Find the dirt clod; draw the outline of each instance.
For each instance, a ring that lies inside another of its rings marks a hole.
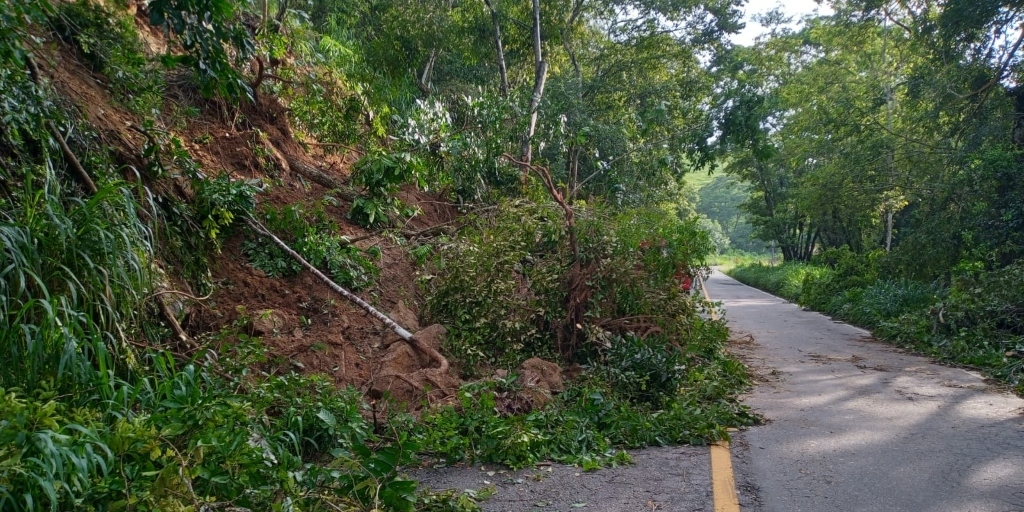
[[[416,349],[409,343],[402,341],[391,344],[382,358],[380,368],[370,384],[370,396],[382,396],[386,394],[399,402],[405,403],[412,407],[424,403],[433,403],[450,395],[461,385],[461,381],[449,371],[434,367],[435,361],[428,355]],[[415,338],[430,348],[439,351],[446,330],[441,324],[434,324],[414,334]]]
[[[251,335],[256,336],[264,336],[287,331],[290,323],[286,315],[280,312],[273,310],[264,310],[258,312],[251,321],[249,326]]]
[[[532,358],[525,361],[518,369],[519,377],[517,381],[523,388],[523,394],[529,397],[535,406],[542,406],[550,402],[553,394],[561,392],[565,389],[561,368],[558,364],[538,358]]]

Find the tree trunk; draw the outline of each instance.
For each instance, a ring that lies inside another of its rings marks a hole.
[[[502,97],[507,97],[510,89],[508,80],[507,69],[503,46],[499,15],[493,6],[491,0],[483,0],[491,15],[493,27],[495,44],[500,77],[500,90]]]
[[[438,50],[435,48],[431,50],[430,55],[422,73],[418,79],[417,85],[424,94],[425,95],[429,96],[431,88],[431,75],[434,64],[438,54]]]
[[[348,201],[352,201],[359,195],[354,191],[345,183],[335,178],[324,173],[300,160],[290,157],[284,157],[291,170],[326,188],[337,191],[338,195]]]
[[[532,139],[535,134],[538,117],[538,111],[545,87],[548,64],[543,59],[540,20],[540,9],[539,0],[533,0],[533,32],[535,67],[535,82],[529,110],[530,116],[528,128],[523,140],[522,149],[522,161],[528,165],[532,163]],[[522,178],[525,184],[527,174],[524,170]]]

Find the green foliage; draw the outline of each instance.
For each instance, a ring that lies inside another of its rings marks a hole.
[[[236,66],[247,63],[254,53],[254,43],[248,29],[238,21],[239,11],[249,2],[237,2],[229,0],[153,0],[148,5],[150,23],[174,35],[185,51],[183,55],[165,55],[164,59],[166,64],[183,64],[193,69],[206,96],[218,95],[233,100],[252,96],[252,91]]]
[[[23,166],[17,175],[0,166],[0,174],[11,195],[0,203],[0,249],[7,264],[0,272],[0,345],[5,363],[0,370],[0,387],[27,386],[31,389],[48,379],[58,379],[62,389],[75,389],[92,381],[95,363],[108,370],[130,366],[134,354],[127,344],[127,336],[134,335],[144,314],[141,307],[150,289],[150,230],[138,220],[139,205],[134,201],[133,190],[119,182],[104,183],[98,193],[87,199],[69,196],[49,163],[44,166]]]
[[[593,371],[598,375],[622,396],[631,402],[657,407],[674,398],[678,394],[686,375],[686,359],[681,349],[655,335],[645,339],[630,333],[623,336],[614,336],[607,340],[607,347],[601,353],[600,363]]]
[[[221,231],[232,226],[236,218],[248,218],[254,213],[256,203],[255,198],[257,190],[257,181],[235,180],[225,173],[212,179],[199,179],[194,181],[195,193],[193,204],[195,211],[195,219],[200,222],[206,236],[214,245],[219,252],[224,237]]]
[[[771,256],[763,253],[751,253],[740,250],[731,250],[718,254],[709,258],[709,265],[717,267],[721,272],[730,273],[733,268],[740,266],[749,266],[755,264],[767,264],[771,263]]]
[[[348,242],[338,231],[337,225],[328,217],[321,203],[310,210],[300,205],[290,205],[279,209],[272,207],[265,208],[263,214],[267,228],[287,243],[314,266],[326,269],[331,277],[341,285],[352,290],[361,290],[372,284],[380,274],[380,270],[371,258],[380,254],[378,249],[363,251]],[[253,265],[270,276],[279,277],[295,275],[303,268],[277,246],[266,242],[257,235],[246,240],[242,245],[243,252]]]
[[[90,394],[68,399],[42,387],[33,395],[8,389],[0,397],[0,508],[15,511],[85,509],[188,510],[202,503],[229,502],[255,510],[320,510],[324,503],[347,510],[414,510],[420,500],[437,510],[474,510],[472,500],[457,495],[435,496],[416,493],[416,484],[399,476],[398,465],[408,463],[415,444],[404,438],[384,439],[374,436],[360,413],[360,394],[354,390],[338,390],[322,378],[291,375],[241,377],[229,381],[190,364],[179,369],[166,355],[151,354],[151,376],[129,383],[117,380]]]
[[[150,115],[159,112],[163,100],[162,95],[163,81],[162,74],[147,58],[143,44],[131,18],[123,13],[112,13],[94,2],[87,0],[78,0],[74,2],[60,2],[51,20],[51,24],[59,36],[66,42],[75,46],[93,70],[106,76],[110,88],[115,98],[135,113]]]
[[[729,275],[742,282],[791,301],[796,301],[800,299],[805,278],[809,275],[826,275],[829,270],[800,263],[786,263],[776,266],[772,266],[759,263],[738,266],[729,271]]]
[[[707,345],[701,365],[688,368],[677,382],[680,386],[664,395],[659,406],[640,400],[629,399],[600,377],[616,371],[597,367],[556,397],[551,404],[524,414],[504,415],[500,404],[516,397],[515,392],[494,381],[468,385],[459,391],[459,406],[436,409],[423,416],[415,431],[426,452],[441,457],[450,462],[473,461],[504,464],[514,468],[529,466],[545,459],[577,464],[588,470],[603,466],[628,463],[632,460],[620,449],[684,443],[698,444],[726,438],[726,427],[752,424],[756,419],[731,397],[747,382],[742,365],[728,358],[722,350],[725,330],[708,325],[708,337],[715,340]]]
[[[597,346],[604,330],[661,329],[668,338],[687,338],[698,307],[689,296],[681,293],[675,276],[682,270],[696,274],[712,249],[711,243],[694,221],[679,221],[656,209],[630,211],[618,214],[601,207],[576,208],[577,230],[582,260],[579,271],[575,270],[561,211],[552,204],[505,204],[497,213],[479,219],[476,226],[458,239],[440,244],[424,284],[427,293],[426,314],[433,320],[448,326],[446,353],[463,363],[463,371],[473,373],[479,365],[509,365],[533,356],[550,358],[561,351],[558,343],[565,328],[583,331],[590,345]],[[577,326],[566,326],[568,284],[577,271],[588,284],[581,297],[585,307],[584,322]],[[648,318],[632,327],[625,318]]]
[[[400,185],[412,182],[424,186],[422,161],[408,153],[392,153],[372,152],[359,159],[354,168],[353,184],[364,187],[367,194],[354,198],[348,217],[361,225],[371,227],[388,223],[391,216],[405,214],[400,201],[394,196]]]
[[[154,179],[164,178],[179,179],[189,182],[193,193],[190,201],[171,196],[158,196],[154,202],[158,209],[161,221],[157,227],[157,249],[161,257],[178,267],[189,284],[202,293],[211,292],[208,255],[220,252],[223,242],[231,232],[237,219],[251,216],[255,208],[255,194],[263,188],[259,180],[237,180],[224,173],[212,178],[206,175],[179,138],[155,127],[152,122],[145,122],[142,129],[147,133],[147,141],[141,154],[145,160],[144,170],[147,176]]]
[[[26,38],[35,39],[29,34],[33,25],[45,23],[46,17],[53,12],[53,4],[44,0],[12,0],[5,3],[5,9],[0,10],[0,61],[5,64],[4,69],[10,64],[11,69],[25,69],[26,57],[30,54],[22,42]]]
[[[346,76],[345,70],[349,68],[354,57],[352,50],[328,35],[306,34],[304,38],[299,38],[298,54],[311,68],[308,72],[296,73],[291,82],[282,87],[281,96],[287,100],[290,113],[297,125],[323,143],[337,143],[346,144],[356,142],[361,133],[360,118],[364,116],[375,120],[370,123],[381,123],[370,109],[367,100],[362,93],[363,85],[352,81]]]
[[[754,265],[736,268],[730,273],[737,279],[774,293],[783,292],[811,308],[875,331],[879,337],[912,347],[941,359],[977,367],[1018,387],[1024,379],[1024,326],[1020,321],[1024,298],[1020,292],[1024,276],[1023,266],[1018,263],[996,271],[972,270],[958,275],[950,285],[887,278],[888,273],[877,273],[881,262],[884,267],[884,260],[858,257],[847,251],[823,254],[821,262],[834,262],[835,269],[815,266],[788,264],[777,267]]]
[[[0,389],[0,507],[4,510],[58,510],[60,504],[84,503],[96,477],[107,477],[113,452],[101,440],[95,429],[97,425],[96,417],[87,410],[73,410],[55,399],[55,392],[40,387],[33,398],[21,397],[17,391]]]
[[[705,183],[696,190],[696,211],[715,223],[728,240],[728,244],[716,244],[719,248],[719,253],[723,252],[723,247],[737,249],[742,251],[757,252],[763,251],[764,244],[752,238],[752,228],[739,206],[750,197],[750,187],[737,181],[734,177],[722,174],[716,174],[710,179],[704,178],[703,173],[698,173]],[[689,183],[692,179],[687,175],[686,179]]]

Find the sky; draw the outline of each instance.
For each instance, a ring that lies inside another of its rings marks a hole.
[[[769,11],[776,7],[782,7],[783,11],[797,22],[806,14],[810,14],[817,10],[821,14],[831,14],[832,10],[826,5],[819,5],[812,0],[749,0],[744,7],[746,27],[743,31],[731,38],[734,43],[742,45],[751,45],[756,37],[766,31],[763,27],[751,19],[753,15]]]

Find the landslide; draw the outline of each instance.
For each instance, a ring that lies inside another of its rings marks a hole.
[[[36,61],[41,75],[72,105],[124,167],[126,180],[142,180],[156,197],[191,202],[196,194],[187,179],[180,176],[153,177],[137,171],[147,167],[146,144],[177,138],[205,175],[255,182],[263,189],[256,198],[261,209],[281,209],[301,203],[319,203],[330,220],[364,252],[376,247],[380,277],[359,294],[411,332],[419,331],[418,314],[422,298],[416,284],[418,273],[408,253],[409,235],[414,239],[435,227],[451,225],[460,215],[454,204],[410,186],[403,187],[398,198],[419,213],[388,232],[368,230],[349,220],[347,214],[358,193],[349,186],[353,164],[363,153],[357,148],[322,145],[308,133],[298,137],[289,117],[289,109],[275,94],[258,94],[253,102],[241,101],[237,106],[203,96],[185,70],[170,72],[157,125],[123,107],[110,93],[109,78],[91,70],[76,46],[57,39]],[[420,406],[425,382],[433,384],[435,398],[445,396],[460,383],[449,374],[426,382],[418,371],[435,365],[419,351],[396,345],[395,333],[305,271],[290,277],[271,277],[254,267],[241,250],[244,240],[261,238],[249,229],[234,229],[208,257],[210,292],[196,288],[171,261],[160,262],[166,280],[163,300],[190,341],[175,348],[182,357],[197,357],[207,350],[222,352],[241,337],[259,337],[268,352],[260,370],[268,373],[291,372],[328,375],[340,386],[351,386],[378,397],[386,392],[400,403]],[[131,12],[153,58],[168,47],[163,35],[148,24],[143,11],[132,6]],[[439,335],[432,330],[428,343],[439,349]],[[184,123],[179,119],[182,111],[190,112]],[[441,381],[447,391],[437,393]]]

